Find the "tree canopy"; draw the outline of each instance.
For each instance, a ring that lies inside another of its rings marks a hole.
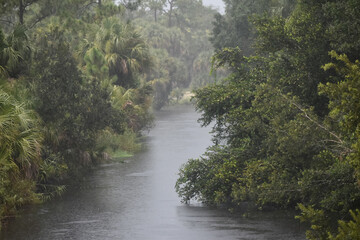
[[[350,0],[324,1],[300,1],[226,1],[226,15],[217,15],[211,40],[217,50],[213,60],[213,67],[226,66],[231,72],[225,80],[197,90],[195,97],[197,109],[203,114],[200,120],[203,125],[213,124],[213,146],[200,158],[191,160],[181,168],[176,186],[177,191],[184,201],[197,198],[208,204],[238,206],[244,201],[250,201],[260,208],[273,207],[284,208],[295,207],[301,211],[298,219],[311,223],[311,230],[306,231],[308,239],[338,239],[345,235],[359,237],[358,212],[360,201],[358,140],[358,96],[359,55],[357,38],[359,34],[357,4]],[[334,227],[341,218],[338,236]]]

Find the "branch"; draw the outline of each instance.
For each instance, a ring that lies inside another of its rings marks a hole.
[[[343,140],[337,135],[333,132],[331,131],[323,125],[319,123],[310,117],[304,109],[298,104],[293,101],[290,100],[291,104],[293,105],[302,112],[307,119],[314,123],[319,127],[327,132],[338,140],[338,143],[343,144],[344,144]]]
[[[319,123],[319,122],[315,120],[310,116],[308,114],[301,106],[301,105],[290,99],[285,96],[284,94],[280,93],[280,94],[294,106],[303,113],[305,118],[306,118],[320,128],[324,130],[336,139],[336,141],[334,140],[331,141],[341,145],[345,150],[345,153],[349,153],[353,152],[353,150],[346,147],[345,146],[345,142],[336,134],[323,125]],[[326,140],[329,141],[331,140]]]
[[[33,28],[36,24],[40,22],[44,19],[52,15],[53,13],[52,11],[51,13],[41,16],[39,16],[29,28],[29,29]]]
[[[99,3],[95,1],[92,1],[82,7],[78,10],[78,14],[76,15],[80,16],[82,15],[84,11],[92,5],[97,4]]]
[[[7,23],[13,25],[15,24],[11,21],[9,20],[0,19],[0,23],[1,22]]]
[[[24,9],[30,6],[38,0],[34,0],[36,1],[28,2],[24,3]]]

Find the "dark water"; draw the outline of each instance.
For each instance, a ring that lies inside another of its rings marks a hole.
[[[232,215],[225,211],[208,208],[198,204],[192,205],[182,205],[174,190],[174,185],[177,178],[177,172],[182,163],[186,162],[188,158],[195,158],[202,154],[210,143],[209,129],[201,128],[196,120],[199,116],[190,106],[169,109],[157,113],[156,127],[151,131],[145,143],[148,149],[123,163],[102,164],[95,172],[89,174],[80,187],[69,187],[69,191],[60,198],[25,210],[20,217],[10,223],[7,229],[1,233],[0,239],[40,239],[44,240],[55,239],[70,239],[89,240],[93,239],[150,240],[211,240],[220,239],[224,240],[241,239],[304,239],[304,231],[293,217],[283,212],[257,213],[247,217]]]

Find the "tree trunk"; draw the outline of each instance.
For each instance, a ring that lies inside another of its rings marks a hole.
[[[19,11],[18,13],[19,17],[19,21],[22,26],[24,23],[24,17],[25,7],[23,1],[24,0],[19,0]]]
[[[169,16],[169,27],[172,27],[172,13],[173,7],[172,3],[170,3]]]

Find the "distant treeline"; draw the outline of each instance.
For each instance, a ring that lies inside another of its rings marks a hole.
[[[360,1],[346,0],[320,0],[316,1],[300,0],[269,1],[265,0],[224,0],[226,7],[226,15],[217,14],[211,41],[217,50],[213,60],[213,68],[226,67],[231,72],[226,79],[196,91],[196,107],[203,114],[200,120],[203,125],[213,124],[213,144],[204,155],[197,159],[191,159],[181,168],[176,188],[184,202],[194,198],[211,205],[225,205],[235,209],[244,201],[251,202],[259,208],[296,208],[299,212],[298,220],[309,222],[311,227],[306,234],[308,239],[360,239],[360,61]]]

